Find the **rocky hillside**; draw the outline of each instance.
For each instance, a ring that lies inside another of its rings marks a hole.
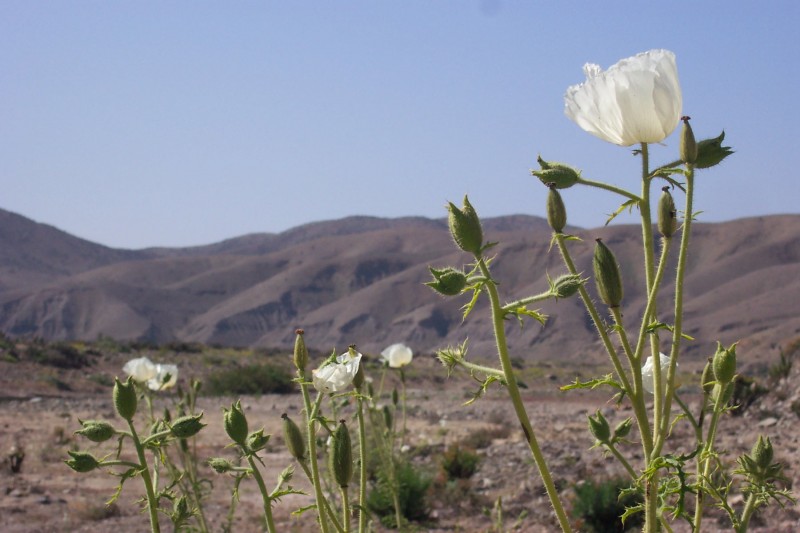
[[[421,284],[429,279],[428,266],[462,265],[470,259],[453,247],[444,221],[419,218],[385,219],[354,217],[305,225],[279,234],[253,234],[202,247],[174,249],[116,250],[85,241],[0,209],[0,330],[12,336],[36,336],[48,339],[93,339],[105,335],[121,339],[181,340],[242,346],[291,346],[296,328],[305,328],[309,344],[324,350],[355,343],[364,351],[378,351],[388,343],[403,341],[424,352],[469,338],[473,354],[493,354],[493,339],[485,307],[480,307],[462,324],[460,307],[466,299],[443,299]],[[695,341],[688,344],[687,356],[699,360],[712,351],[716,339],[726,343],[741,340],[757,359],[800,332],[800,216],[788,215],[743,219],[725,223],[696,225],[687,280],[687,325]],[[485,220],[486,239],[499,242],[494,267],[503,298],[512,299],[546,290],[548,273],[552,278],[563,271],[558,254],[549,250],[550,232],[542,218],[511,216]],[[550,316],[547,325],[507,323],[514,354],[522,358],[579,360],[602,354],[578,299],[544,303],[540,310]],[[593,239],[601,236],[617,255],[626,280],[625,317],[634,320],[643,306],[638,226],[614,226],[588,230],[571,229],[585,240],[570,245],[579,267],[589,275]],[[667,296],[660,305],[666,322],[672,305]]]

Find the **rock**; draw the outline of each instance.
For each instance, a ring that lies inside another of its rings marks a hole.
[[[768,427],[776,425],[778,421],[778,419],[774,417],[769,417],[762,420],[758,423],[758,427]]]

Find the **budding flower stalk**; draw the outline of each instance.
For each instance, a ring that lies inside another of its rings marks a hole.
[[[716,381],[721,385],[726,385],[734,379],[736,372],[736,343],[726,349],[718,342],[717,350],[712,360],[712,367]]]
[[[248,436],[248,423],[239,400],[228,409],[224,410],[223,424],[226,432],[233,442],[242,446],[246,445],[246,440]]]
[[[593,259],[593,268],[595,277],[595,281],[600,298],[608,307],[619,307],[623,296],[623,287],[619,267],[615,257],[609,248],[598,238],[596,242]]]
[[[291,455],[297,460],[301,462],[305,461],[306,449],[305,440],[300,429],[294,421],[290,419],[286,413],[282,414],[283,424],[283,430],[284,440]]]
[[[555,184],[550,183],[546,207],[548,223],[555,233],[562,233],[567,221],[567,215],[565,206],[562,198],[555,185]]]
[[[330,463],[330,468],[334,475],[335,480],[338,485],[343,488],[347,487],[352,477],[353,469],[352,447],[349,432],[344,420],[341,420],[333,435],[329,457]]]
[[[662,236],[670,239],[677,229],[677,212],[673,197],[669,191],[669,187],[662,187],[662,193],[658,203],[657,218],[657,227]]]
[[[483,237],[481,224],[476,212],[470,203],[466,195],[463,201],[463,207],[460,209],[451,202],[448,205],[449,216],[448,217],[448,223],[452,237],[457,246],[464,251],[469,252],[477,256],[480,254],[483,243]]]
[[[698,146],[690,124],[689,123],[690,117],[684,116],[680,118],[683,122],[679,148],[679,152],[682,162],[689,164],[693,164],[697,161],[698,153]]]
[[[449,267],[440,270],[429,267],[429,270],[434,278],[434,281],[424,283],[444,296],[454,296],[460,294],[467,284],[467,277],[462,271]]]
[[[123,383],[116,377],[113,392],[113,400],[116,411],[120,417],[130,422],[135,415],[137,408],[137,394],[131,376]]]
[[[309,360],[309,354],[304,339],[304,329],[296,329],[296,338],[293,356],[293,362],[296,368],[302,373],[304,372]]]

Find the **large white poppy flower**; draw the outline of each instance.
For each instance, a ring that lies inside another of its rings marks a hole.
[[[147,357],[140,357],[128,361],[124,366],[123,371],[131,377],[135,382],[145,382],[157,376],[157,368],[155,364],[150,361]]]
[[[172,387],[177,383],[178,373],[178,368],[176,365],[166,364],[156,364],[156,373],[154,377],[150,378],[147,382],[148,388],[155,391],[166,389]]]
[[[345,389],[351,385],[357,373],[362,355],[357,352],[354,357],[348,352],[337,357],[335,361],[328,362],[321,367],[312,371],[312,381],[314,386],[318,391],[327,393],[334,392],[339,392]]]
[[[654,363],[652,355],[648,357],[642,368],[642,380],[644,389],[649,393],[653,394],[655,389],[654,382]],[[670,357],[660,352],[661,381],[662,389],[666,388],[667,374],[671,361]],[[662,390],[662,397],[664,394],[664,390]]]
[[[604,72],[597,64],[586,63],[584,69],[587,79],[584,83],[568,87],[565,96],[565,114],[583,129],[599,138],[618,145],[625,146],[642,143],[657,143],[669,136],[678,125],[682,112],[682,95],[678,77],[675,56],[671,51],[659,49],[642,53],[622,60]]]
[[[382,359],[392,368],[401,368],[411,363],[413,356],[412,350],[407,346],[401,343],[397,343],[389,346],[381,352]]]

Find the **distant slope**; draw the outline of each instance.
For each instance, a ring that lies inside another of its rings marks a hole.
[[[471,354],[490,357],[494,352],[490,321],[483,302],[462,325],[463,298],[443,299],[422,284],[429,279],[428,266],[462,265],[470,260],[453,246],[444,221],[419,218],[386,219],[354,217],[305,225],[280,234],[255,234],[202,247],[132,251],[116,250],[96,245],[7,212],[0,212],[0,329],[11,335],[34,335],[52,339],[92,339],[101,334],[123,339],[186,340],[233,345],[291,346],[296,327],[305,328],[310,345],[325,350],[354,343],[366,351],[378,351],[391,342],[405,341],[421,352],[470,339]],[[800,216],[788,215],[744,219],[726,223],[696,224],[687,279],[687,328],[697,340],[686,344],[688,357],[699,361],[710,353],[717,338],[727,344],[744,338],[756,358],[782,341],[800,334]],[[499,241],[493,266],[503,299],[512,299],[546,290],[548,273],[552,278],[565,270],[557,253],[549,250],[550,232],[545,221],[533,216],[512,216],[485,220],[486,240]],[[575,361],[603,357],[592,327],[578,299],[544,303],[540,309],[551,317],[546,326],[508,322],[507,330],[515,355],[525,358]],[[618,257],[625,279],[624,318],[632,322],[644,307],[639,227],[617,226],[588,230],[572,229],[584,239],[569,244],[579,268],[588,276],[594,237],[602,237]],[[663,321],[672,320],[669,282],[660,306]]]

